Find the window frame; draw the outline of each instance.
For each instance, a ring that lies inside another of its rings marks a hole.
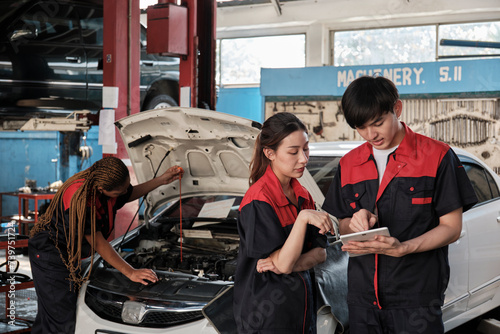
[[[443,47],[440,43],[443,33],[440,28],[448,26],[477,24],[478,25],[492,23],[500,24],[500,20],[495,21],[493,20],[489,20],[485,21],[463,22],[453,22],[426,24],[404,25],[405,26],[400,25],[379,27],[371,27],[360,29],[331,29],[329,32],[330,53],[329,58],[329,64],[336,67],[335,62],[335,34],[339,32],[351,32],[369,30],[379,30],[390,29],[435,26],[434,32],[435,44],[434,54],[435,52],[434,60],[437,61],[449,59],[471,58],[486,57],[500,57],[500,51],[493,54],[484,53],[486,54],[454,55],[441,55],[439,50]],[[383,64],[394,64],[405,63],[400,61],[396,61],[392,62],[387,62]],[[363,63],[349,66],[357,66],[370,65],[372,64]]]
[[[258,74],[259,80],[255,81],[239,82],[223,82],[223,42],[227,40],[243,40],[248,39],[271,38],[275,37],[276,38],[291,36],[303,36],[304,43],[303,41],[304,60],[302,65],[295,67],[305,67],[307,63],[307,34],[304,32],[284,32],[280,33],[265,35],[253,35],[237,37],[225,37],[217,38],[216,46],[216,82],[217,86],[222,87],[237,86],[241,87],[245,87],[260,86],[260,73]],[[259,67],[259,72],[262,67],[266,67],[264,63],[264,66]],[[284,66],[288,68],[291,66]]]

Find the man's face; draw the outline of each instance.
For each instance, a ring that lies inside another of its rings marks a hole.
[[[361,137],[370,143],[375,149],[383,150],[392,148],[400,144],[404,137],[404,129],[398,118],[401,114],[402,106],[401,101],[397,102],[393,112],[388,112],[378,118],[370,120],[361,126],[355,128]]]

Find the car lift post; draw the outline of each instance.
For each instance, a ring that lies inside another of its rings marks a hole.
[[[103,109],[113,114],[115,121],[132,114],[140,112],[140,93],[139,89],[140,81],[139,65],[140,61],[140,9],[139,0],[105,0],[103,4]],[[114,233],[109,237],[112,239],[123,234],[138,208],[138,201],[133,201],[118,211]],[[103,156],[114,156],[123,160],[129,169],[132,184],[138,184],[125,147],[118,132],[115,132],[115,141],[117,145],[116,152],[103,148]],[[107,126],[115,130],[113,122]],[[126,222],[121,224],[118,222]]]
[[[183,0],[179,6],[175,0],[160,0],[158,4],[148,7],[148,53],[158,53],[163,55],[180,57],[179,73],[180,107],[197,107],[215,110],[216,101],[215,90],[215,60],[216,38],[216,0]]]
[[[180,58],[179,73],[180,105],[187,107],[198,107],[198,86],[197,82],[198,66],[198,51],[199,41],[197,33],[197,21],[196,17],[198,0],[186,0],[182,5],[188,8],[188,37],[187,42],[188,48],[188,54]]]
[[[199,27],[197,32],[198,38],[199,57],[198,64],[197,79],[199,88],[198,91],[198,107],[216,110],[216,89],[215,74],[216,46],[216,15],[217,5],[216,0],[198,0],[197,11],[197,27]]]
[[[128,0],[126,7],[123,0],[105,0],[103,9],[104,15],[103,75],[103,108],[105,113],[106,108],[114,110],[114,121],[140,111],[140,97],[139,92],[140,76],[139,72],[140,52],[140,17],[139,0]],[[184,0],[181,5],[188,8],[187,54],[181,55],[179,71],[180,101],[180,106],[199,107],[215,110],[216,99],[215,94],[215,48],[216,44],[215,33],[216,0]],[[132,220],[138,207],[138,203],[130,203],[117,212],[117,222],[122,221],[126,222]],[[113,155],[125,161],[130,161],[121,138],[117,132],[114,139],[117,144],[116,152],[102,150],[104,156]],[[125,231],[127,224],[116,224],[114,234],[110,238],[122,235]],[[130,163],[128,164],[132,184],[138,183]],[[163,3],[177,3],[173,0],[159,0]],[[205,29],[197,29],[202,25]],[[129,32],[124,35],[123,31]]]

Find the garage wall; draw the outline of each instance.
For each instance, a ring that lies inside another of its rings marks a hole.
[[[265,101],[265,119],[277,112],[288,111],[296,114],[308,127],[311,141],[361,140],[357,132],[348,126],[339,107],[341,97],[350,82],[363,75],[371,75],[375,72],[391,79],[396,85],[403,101],[403,111],[401,120],[408,124],[414,131],[464,149],[480,158],[496,172],[500,173],[500,84],[491,73],[500,68],[500,61],[496,59],[474,60],[346,67],[311,67],[296,69],[263,69],[261,79],[261,93]],[[460,75],[447,75],[455,69],[459,70]],[[410,75],[418,72],[418,77]]]
[[[229,88],[223,87],[219,89],[217,101],[216,110],[222,112],[250,119],[262,123],[264,120],[263,99],[260,93],[260,87],[235,87]]]
[[[0,192],[11,192],[25,186],[26,180],[36,180],[37,187],[46,187],[51,183],[59,180],[64,181],[70,176],[79,171],[88,167],[94,162],[102,158],[102,148],[97,144],[98,136],[98,127],[93,127],[87,134],[87,145],[92,147],[93,153],[90,159],[82,163],[81,158],[75,154],[80,146],[79,136],[72,138],[57,132],[0,132]],[[10,196],[3,196],[2,205],[2,216],[18,214],[18,205],[17,198]],[[76,137],[77,143],[76,150],[61,153],[59,148],[65,141],[75,140]],[[30,201],[30,209],[33,209],[33,201]],[[67,157],[61,156],[68,153]]]
[[[481,159],[500,175],[500,143],[497,138],[500,133],[500,100],[496,98],[486,98],[484,99],[403,99],[403,111],[400,119],[416,132],[439,140],[454,146],[463,148]],[[264,103],[266,119],[278,112],[286,111],[294,113],[304,122],[308,129],[310,142],[353,140],[358,141],[363,140],[355,130],[349,127],[340,109],[340,100],[314,100],[304,101],[297,97],[278,102],[274,101]]]

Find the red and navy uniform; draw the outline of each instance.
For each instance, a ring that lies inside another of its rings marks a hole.
[[[350,217],[356,212],[362,209],[378,213],[378,226],[388,228],[392,236],[403,242],[417,237],[438,226],[440,217],[462,207],[464,212],[473,206],[478,201],[464,169],[456,155],[448,145],[415,133],[403,123],[406,132],[403,140],[393,153],[389,155],[386,169],[380,184],[371,144],[366,143],[348,153],[342,158],[335,178],[327,194],[323,208],[328,212],[340,219]],[[350,258],[348,272],[348,303],[355,306],[390,309],[420,307],[443,304],[445,291],[449,279],[448,246],[424,252],[406,255],[400,258],[373,254]]]
[[[294,178],[290,181],[298,201],[298,207],[292,204],[284,194],[280,182],[269,166],[264,175],[254,184],[250,187],[241,203],[238,224],[240,243],[234,290],[234,313],[239,333],[316,333],[316,312],[313,283],[314,279],[309,270],[288,274],[278,275],[272,272],[258,273],[256,267],[259,259],[267,258],[272,253],[282,247],[291,231],[301,209],[315,209],[313,199],[304,187]],[[318,233],[320,229],[308,224],[302,254],[316,247],[326,247],[328,243],[325,236]]]
[[[82,181],[77,180],[63,193],[63,207],[56,208],[48,230],[39,232],[29,240],[29,255],[32,273],[38,300],[38,309],[31,333],[36,334],[59,333],[73,333],[76,319],[76,305],[78,292],[69,280],[69,271],[61,259],[62,255],[67,261],[67,243],[64,231],[69,229],[69,207],[71,198],[78,188],[82,185]],[[96,199],[96,230],[102,232],[105,239],[109,236],[113,228],[116,211],[126,204],[134,188],[130,186],[126,194],[116,198],[101,197]],[[90,216],[90,204],[89,202],[84,230],[85,235],[91,235]],[[90,245],[83,236],[82,247],[82,258],[90,255]],[[55,247],[55,238],[59,244]]]

